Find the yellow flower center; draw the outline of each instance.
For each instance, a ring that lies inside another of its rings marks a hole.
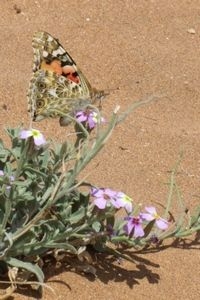
[[[37,129],[32,129],[32,136],[35,137],[39,137],[41,135],[40,131],[36,130]]]

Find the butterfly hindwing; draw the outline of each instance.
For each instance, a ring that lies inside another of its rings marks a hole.
[[[55,73],[49,71],[41,70],[36,71],[31,80],[31,84],[32,88],[29,97],[31,97],[32,106],[32,110],[37,113],[36,116],[37,117],[36,121],[39,121],[46,117],[58,117],[64,115],[62,114],[67,114],[78,109],[83,109],[91,103],[88,99],[80,98],[82,97],[77,98],[77,96],[72,87],[70,87],[70,83],[61,76],[59,76]]]

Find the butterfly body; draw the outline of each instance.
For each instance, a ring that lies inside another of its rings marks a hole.
[[[45,32],[36,32],[33,38],[34,63],[33,68],[33,75],[30,84],[28,93],[29,111],[31,114],[32,121],[39,121],[48,117],[62,117],[67,114],[72,116],[78,110],[84,110],[89,105],[95,104],[96,100],[100,100],[106,95],[104,91],[100,91],[92,87],[69,54],[64,49],[58,41],[49,34]]]

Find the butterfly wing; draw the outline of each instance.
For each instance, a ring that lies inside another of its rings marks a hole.
[[[29,105],[29,110],[31,113],[33,121],[39,121],[47,117],[53,117],[53,118],[61,116],[65,114],[70,114],[72,112],[86,108],[92,102],[88,99],[81,96],[81,92],[78,99],[77,96],[76,89],[71,87],[71,83],[62,76],[60,76],[53,72],[45,70],[37,70],[34,74],[31,80],[28,96],[30,100]]]
[[[77,94],[79,89],[78,88],[83,89],[80,93],[86,97],[89,97],[90,95],[91,86],[86,78],[78,68],[75,62],[62,46],[57,39],[54,38],[49,34],[45,32],[36,32],[33,37],[33,42],[32,42],[34,54],[34,58],[33,71],[34,72],[40,69],[44,69],[52,71],[66,78],[66,80],[71,81],[77,85]]]
[[[97,98],[101,98],[104,94],[104,92],[93,89],[88,81],[69,54],[65,50],[61,45],[58,40],[54,38],[49,34],[45,32],[36,32],[34,35],[32,44],[34,53],[33,74],[28,92],[29,110],[31,113],[32,119],[36,121],[40,120],[46,117],[56,117],[68,113],[72,113],[74,110],[83,109],[89,104],[94,102]]]

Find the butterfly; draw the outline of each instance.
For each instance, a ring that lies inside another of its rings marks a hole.
[[[33,73],[29,86],[27,97],[28,97],[28,110],[33,121],[39,121],[45,118],[51,117],[52,118],[60,117],[60,125],[63,126],[67,125],[71,122],[71,118],[63,117],[64,114],[73,117],[77,111],[86,109],[89,105],[93,105],[99,100],[103,99],[107,94],[102,90],[98,90],[92,87],[88,80],[77,66],[75,62],[66,50],[62,46],[57,39],[46,32],[36,32],[33,37],[32,45],[34,54]]]

